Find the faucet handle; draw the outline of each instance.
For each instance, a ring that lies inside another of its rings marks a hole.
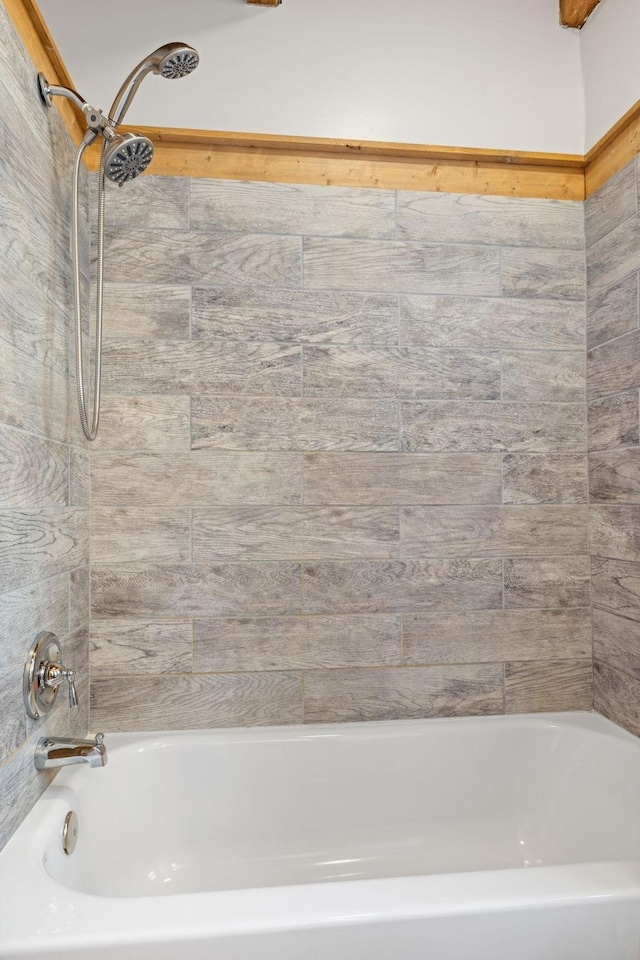
[[[78,697],[75,682],[75,672],[71,669],[63,668],[62,677],[67,680],[68,687],[69,707],[73,708],[78,706]]]
[[[57,662],[48,662],[43,666],[44,686],[56,688],[63,679],[68,683],[69,707],[71,708],[78,706],[77,690],[75,684],[75,674],[74,670],[66,667],[61,663]]]
[[[104,741],[104,736],[105,736],[103,732],[98,732],[95,736],[95,745],[99,747],[103,745]]]

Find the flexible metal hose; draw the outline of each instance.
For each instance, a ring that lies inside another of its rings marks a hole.
[[[74,160],[72,194],[72,256],[74,276],[75,351],[76,386],[80,419],[84,435],[90,441],[95,440],[98,431],[100,411],[102,342],[104,236],[105,182],[105,144],[103,141],[100,162],[98,193],[96,295],[95,344],[93,406],[90,419],[87,410],[84,371],[82,309],[79,237],[79,175],[82,157],[86,148],[95,138],[95,134],[89,130],[77,148]],[[89,362],[87,381],[90,387],[91,375]]]

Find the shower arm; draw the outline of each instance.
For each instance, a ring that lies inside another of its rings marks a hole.
[[[38,73],[38,85],[41,98],[46,105],[50,107],[53,105],[53,97],[60,96],[69,100],[77,106],[82,112],[89,129],[85,137],[92,134],[87,140],[87,146],[101,133],[106,139],[111,139],[114,135],[114,129],[109,118],[104,116],[102,112],[91,105],[73,89],[49,83],[43,73]]]

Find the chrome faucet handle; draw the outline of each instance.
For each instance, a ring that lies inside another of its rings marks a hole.
[[[75,684],[75,670],[65,667],[62,663],[47,661],[42,665],[41,673],[43,685],[48,688],[56,688],[63,680],[68,683],[69,708],[77,707],[78,701],[77,690]]]

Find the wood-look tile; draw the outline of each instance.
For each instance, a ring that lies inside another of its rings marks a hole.
[[[202,339],[215,338],[223,340],[265,341],[315,343],[364,343],[390,345],[398,343],[398,310],[396,296],[261,288],[201,287],[195,286],[192,295],[192,337]]]
[[[587,345],[589,349],[638,328],[640,324],[639,315],[638,273],[633,273],[597,295],[590,295],[587,300],[586,312],[587,324]],[[589,263],[590,254],[588,253],[587,258]]]
[[[108,507],[94,504],[91,515],[91,548],[94,561],[100,564],[111,563],[146,562],[164,563],[188,561],[191,557],[190,511],[188,507],[159,508],[155,507]]]
[[[502,498],[504,504],[533,503],[584,503],[588,501],[587,458],[585,454],[505,454],[503,458],[503,477]]]
[[[106,340],[104,347],[104,388],[106,393],[127,395],[138,394],[195,394],[200,393],[260,396],[300,396],[302,392],[302,367],[300,346],[270,343],[218,343],[177,340],[145,340],[129,338]]]
[[[586,246],[591,246],[629,217],[637,215],[636,179],[635,158],[612,177],[594,194],[587,199],[584,206]]]
[[[403,616],[403,662],[409,665],[444,663],[468,663],[497,662],[512,660],[554,660],[591,658],[592,647],[590,608],[570,610],[513,610],[475,611],[472,616],[467,613],[424,614]]]
[[[594,452],[589,455],[589,468],[590,498],[592,502],[613,503],[640,503],[640,450],[636,447],[616,451]]]
[[[303,455],[304,493],[306,503],[333,504],[433,504],[456,503],[500,503],[501,467],[499,454],[331,454],[315,453]]]
[[[592,600],[594,608],[603,608],[630,619],[640,620],[640,560],[620,560],[593,556],[591,566]]]
[[[393,400],[280,398],[254,399],[201,396],[192,398],[191,428],[192,450],[211,448],[233,450],[277,451],[298,450],[392,451],[399,448],[397,406]]]
[[[263,672],[238,674],[159,676],[96,679],[91,688],[91,714],[93,726],[107,728],[111,731],[174,729],[207,729],[215,727],[302,723],[302,687],[300,675],[296,673]]]
[[[0,407],[3,423],[56,441],[66,442],[69,438],[68,409],[71,394],[69,385],[65,378],[50,368],[27,356],[4,342],[0,350]]]
[[[607,610],[593,609],[593,654],[595,660],[605,662],[615,668],[640,679],[640,621],[622,616]]]
[[[72,569],[82,563],[88,554],[88,510],[77,508],[42,508],[38,509],[4,509],[0,511],[0,593],[22,585],[27,581],[46,578]]]
[[[377,292],[398,292],[492,296],[500,293],[499,249],[493,247],[461,244],[443,245],[429,245],[398,241],[330,239],[312,237],[304,240],[304,287],[311,289],[335,289]]]
[[[65,445],[11,429],[0,424],[0,476],[2,480],[0,487],[0,507],[54,507],[67,505],[69,494],[69,474],[68,451]]]
[[[599,296],[640,268],[640,218],[631,217],[612,230],[605,236],[589,247],[587,255],[587,290],[589,299]]]
[[[626,393],[608,396],[588,402],[588,450],[597,450],[638,445],[640,441],[639,402],[638,392],[634,390]]]
[[[452,348],[519,349],[573,349],[584,347],[585,336],[584,303],[549,299],[530,299],[455,296],[401,296],[400,301],[400,344]]]
[[[304,363],[304,396],[359,397],[410,397],[490,400],[500,398],[500,358],[498,353],[457,350],[436,350],[419,347],[336,346],[305,346],[303,353]]]
[[[122,338],[133,337],[139,339],[163,338],[172,340],[189,338],[190,289],[187,285],[136,283],[123,283],[115,281],[104,284],[104,305],[103,312],[105,341],[111,338]]]
[[[503,712],[502,667],[495,665],[463,666],[329,670],[309,670],[304,673],[304,722],[334,722],[409,719],[413,718],[495,714]]]
[[[395,234],[395,191],[318,185],[202,179],[191,179],[191,227],[196,230],[209,229],[263,233],[274,233],[377,238],[392,238]]]
[[[69,506],[83,507],[89,505],[90,499],[90,468],[88,444],[82,447],[72,445],[68,447],[69,457]]]
[[[481,195],[398,191],[398,236],[403,239],[433,242],[479,243],[519,246],[560,247],[580,249],[584,247],[584,221],[581,206],[573,202],[552,200]]]
[[[187,453],[190,448],[190,402],[187,396],[114,396],[106,394],[102,397],[100,428],[92,450],[129,450],[165,453]]]
[[[585,259],[583,250],[506,247],[501,250],[502,295],[506,297],[563,298],[579,300],[583,300],[585,296]]]
[[[187,283],[299,287],[302,275],[300,239],[295,237],[238,234],[194,233],[189,231],[165,230],[118,229],[105,231],[105,281],[135,282],[141,279],[148,283],[189,284]]]
[[[196,617],[285,615],[301,613],[301,585],[299,564],[284,562],[247,563],[173,564],[134,563],[111,565],[94,564],[92,571],[92,593],[93,615],[97,617],[123,616],[128,617]]]
[[[92,494],[95,502],[105,506],[207,506],[212,503],[245,505],[258,504],[293,504],[302,502],[302,465],[299,455],[292,453],[269,454],[261,453],[228,453],[217,451],[201,451],[185,456],[138,453],[124,453],[112,454],[96,452],[92,458]]]
[[[192,625],[190,620],[146,620],[121,618],[115,619],[97,619],[92,620],[90,654],[92,682],[101,678],[157,674],[188,673],[192,672]]]
[[[615,394],[640,387],[640,330],[636,330],[594,348],[587,353],[588,397],[592,399],[611,394]]]
[[[586,449],[586,411],[582,404],[490,402],[422,401],[401,401],[401,446],[404,451],[523,452],[541,452],[580,451]]]
[[[591,659],[551,662],[511,662],[505,664],[505,713],[524,713],[581,710],[591,710],[593,706],[593,668]]]
[[[0,767],[0,850],[6,844],[53,778],[54,771],[48,771],[38,774],[34,771],[33,755],[35,748],[35,741],[26,743],[4,763]]]
[[[105,220],[108,228],[168,228],[185,229],[189,227],[189,196],[190,180],[185,177],[147,175],[133,180],[123,192],[118,186],[106,180],[105,211]],[[91,178],[91,209],[95,209],[97,201],[97,178]]]
[[[400,508],[400,541],[398,557],[413,558],[466,556],[471,557],[544,556],[588,553],[587,517],[588,509],[586,505],[505,506],[408,506]]]
[[[345,616],[196,620],[194,624],[194,669],[198,672],[227,672],[370,666],[387,666],[401,663],[400,617],[392,615],[383,616]]]
[[[593,504],[590,510],[590,529],[591,553],[597,556],[626,560],[634,560],[640,557],[640,505],[609,505]]]
[[[398,556],[398,509],[391,507],[328,507],[307,506],[303,507],[214,507],[193,510],[193,561],[205,562],[223,559],[292,559],[388,558]]]
[[[90,582],[89,557],[87,556],[83,565],[72,570],[69,575],[69,630],[74,631],[89,624],[90,616]],[[84,654],[88,659],[88,638],[87,640],[87,649]]]
[[[530,558],[513,558],[504,561],[504,591],[506,608],[535,608],[580,607],[590,606],[590,569],[588,557],[578,557]]]
[[[594,666],[594,705],[596,712],[604,716],[635,734],[640,736],[640,680],[614,668],[606,663],[595,661]]]
[[[335,612],[354,613],[393,612],[406,612],[426,610],[467,610],[499,608],[502,604],[502,585],[501,564],[498,560],[446,559],[426,561],[350,561],[334,562],[322,561],[303,564],[304,612],[309,613],[330,614]]]
[[[585,365],[583,352],[529,351],[504,353],[502,359],[502,400],[523,401],[584,402],[585,392]]]

